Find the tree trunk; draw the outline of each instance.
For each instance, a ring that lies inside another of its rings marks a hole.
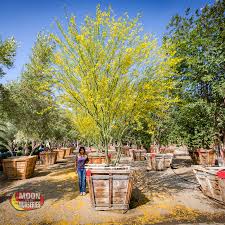
[[[32,141],[32,150],[30,154],[30,156],[34,153],[35,149],[40,146],[40,143],[36,143],[36,141]]]
[[[114,166],[118,163],[119,163],[120,160],[122,147],[121,143],[120,141],[118,146],[116,146],[117,152],[116,159],[114,165]]]

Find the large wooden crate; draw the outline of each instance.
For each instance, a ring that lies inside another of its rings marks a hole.
[[[130,147],[128,146],[123,146],[121,149],[121,153],[126,156],[129,156],[130,152],[129,154]]]
[[[57,152],[57,159],[55,160],[59,161],[63,159],[64,159],[65,155],[65,149],[56,149],[58,150],[54,150],[54,152]]]
[[[222,179],[217,176],[217,172],[221,170],[221,169],[225,169],[225,167],[206,167],[198,166],[193,169],[195,175],[197,180],[200,185],[202,191],[205,195],[215,199],[224,203],[225,203],[225,179]]]
[[[174,154],[175,150],[175,146],[166,146],[168,147],[163,146],[159,148],[159,152],[163,154],[165,154],[169,153]]]
[[[156,153],[148,153],[146,154],[147,162],[147,170],[156,170],[155,164],[153,164],[153,158],[155,157]]]
[[[152,144],[149,149],[149,153],[155,153],[159,150],[158,149],[157,145]]]
[[[146,160],[146,154],[148,152],[144,149],[131,149],[129,150],[130,154],[130,155],[134,161],[142,161]]]
[[[171,166],[173,157],[174,155],[171,153],[167,153],[164,155],[165,163],[165,167],[168,168]]]
[[[109,150],[108,153],[110,160],[112,160],[116,159],[117,155],[117,151],[113,150]]]
[[[128,210],[132,191],[132,173],[129,167],[106,167],[102,166],[100,167],[92,166],[88,167],[87,165],[87,180],[89,188],[91,202],[93,207],[97,210]]]
[[[2,161],[3,165],[3,172],[5,176],[9,179],[25,179],[29,178],[33,175],[36,163],[37,157],[38,156],[21,156],[19,157],[11,157],[7,159],[3,159]]]
[[[198,152],[199,160],[199,164],[202,165],[211,166],[215,165],[216,158],[216,154],[214,150],[199,149],[197,152]]]
[[[72,153],[72,148],[61,148],[61,150],[65,150],[65,154],[64,157],[67,157],[71,155]]]
[[[105,164],[106,162],[106,158],[105,154],[101,153],[89,153],[88,156],[89,161],[88,164]],[[109,162],[111,162],[111,158],[109,156]]]
[[[211,150],[204,149],[200,148],[202,149],[198,149],[191,151],[189,149],[189,153],[194,163],[199,165],[208,166],[214,166],[216,161],[216,155],[215,151],[211,149]]]
[[[173,154],[170,153],[166,154],[147,153],[146,155],[148,164],[147,168],[148,170],[161,171],[165,170],[170,167],[173,158]]]
[[[166,170],[165,161],[165,159],[164,154],[158,154],[152,159],[155,164],[156,171],[161,171]]]
[[[46,165],[52,165],[56,163],[57,156],[57,152],[55,151],[51,151],[53,152],[41,152],[40,155],[40,160],[41,164]]]

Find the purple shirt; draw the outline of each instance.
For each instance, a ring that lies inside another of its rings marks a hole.
[[[85,164],[87,160],[87,155],[81,156],[82,155],[78,155],[76,159],[77,161],[77,169],[83,169],[85,166]]]

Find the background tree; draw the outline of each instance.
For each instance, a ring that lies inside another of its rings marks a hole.
[[[225,62],[225,47],[224,43],[225,35],[224,29],[225,13],[225,1],[215,1],[214,5],[206,5],[203,9],[199,10],[192,14],[188,8],[184,17],[177,15],[173,17],[168,27],[169,29],[168,34],[165,36],[164,41],[170,42],[172,47],[176,50],[175,56],[182,59],[177,65],[177,69],[180,75],[173,78],[178,81],[177,86],[180,90],[180,96],[184,104],[177,108],[176,118],[177,122],[177,129],[180,130],[187,145],[199,147],[209,147],[210,144],[217,143],[221,140],[225,143],[225,78],[224,74]]]
[[[13,65],[16,53],[17,44],[14,38],[9,38],[4,41],[0,38],[0,79],[4,74],[5,76],[4,68],[10,69]],[[9,136],[11,137],[11,132],[9,132],[9,126],[6,122],[5,119],[4,107],[4,103],[7,97],[7,92],[2,84],[0,82],[0,152],[3,151],[10,149],[9,146],[9,142],[11,138],[9,138]]]
[[[9,38],[4,41],[0,38],[0,77],[2,77],[5,73],[3,69],[4,67],[8,69],[10,69],[13,65],[16,53],[17,44],[14,38],[12,37],[13,38]]]
[[[54,80],[51,71],[51,66],[50,57],[53,55],[54,45],[51,44],[48,36],[39,33],[35,45],[32,50],[32,55],[29,63],[25,65],[25,69],[21,75],[21,80],[13,82],[7,86],[9,93],[9,97],[8,101],[5,106],[5,110],[7,111],[9,119],[19,130],[23,132],[27,139],[33,141],[33,148],[36,140],[46,140],[50,135],[50,124],[53,123],[55,116],[54,110],[58,109],[54,100],[53,87]]]

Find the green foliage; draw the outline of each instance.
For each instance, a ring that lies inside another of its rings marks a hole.
[[[170,142],[181,144],[185,144],[192,148],[198,148],[202,147],[205,148],[209,148],[212,143],[214,136],[214,131],[213,124],[214,126],[213,120],[214,122],[213,113],[213,107],[209,107],[204,101],[199,101],[194,103],[190,103],[183,106],[178,110],[174,110],[171,114],[171,118],[164,124],[167,128],[167,132],[163,133],[164,137],[166,134]],[[179,137],[179,139],[176,138]]]
[[[6,136],[6,130],[5,132],[6,125],[4,123],[0,123],[0,151],[2,151],[8,149],[8,142],[5,136]]]
[[[30,139],[44,139],[48,137],[49,127],[49,123],[51,123],[54,116],[53,112],[56,106],[54,102],[52,89],[53,83],[51,71],[50,66],[50,58],[52,54],[54,47],[50,42],[48,36],[43,35],[39,34],[36,42],[33,48],[29,63],[25,65],[25,69],[21,76],[21,80],[13,82],[6,87],[9,92],[8,102],[6,104],[6,111],[8,112],[8,116],[10,120],[20,130]]]
[[[13,38],[9,38],[3,41],[2,40],[0,37],[0,78],[6,73],[3,71],[3,67],[10,68],[13,66],[14,60],[16,53],[17,44],[14,38],[12,37]]]
[[[131,20],[127,15],[116,19],[112,14],[110,9],[107,11],[101,11],[98,5],[96,12],[96,16],[93,18],[87,16],[83,24],[79,27],[73,15],[69,20],[68,27],[64,28],[58,21],[57,23],[60,34],[52,34],[53,39],[57,45],[57,50],[54,56],[54,62],[56,66],[56,75],[62,90],[62,97],[65,105],[71,109],[71,117],[81,136],[103,145],[107,150],[110,140],[121,140],[126,131],[144,117],[150,117],[149,111],[162,116],[171,103],[169,96],[173,85],[171,78],[174,74],[173,66],[177,63],[175,56],[172,61],[170,56],[157,47],[157,41],[150,36],[142,33],[142,27],[139,23],[139,16]],[[148,123],[153,122],[149,118]]]
[[[177,65],[177,69],[180,75],[173,78],[177,81],[177,87],[180,91],[180,96],[183,101],[183,106],[176,108],[173,120],[176,124],[179,136],[185,139],[190,146],[209,147],[213,142],[225,137],[225,78],[224,74],[225,62],[225,44],[224,46],[225,34],[224,30],[225,24],[225,1],[217,1],[212,5],[206,5],[201,11],[197,10],[194,14],[190,15],[190,9],[187,10],[184,18],[178,15],[173,17],[169,25],[169,31],[163,41],[170,42],[176,53],[174,55],[182,60]]]
[[[51,60],[55,47],[47,35],[41,33],[37,35],[37,40],[33,48],[29,63],[26,64],[20,80],[12,82],[3,87],[1,102],[2,114],[6,120],[14,124],[17,129],[17,135],[13,138],[24,145],[29,141],[42,141],[49,140],[55,143],[57,142],[71,140],[75,137],[74,129],[71,127],[70,122],[64,115],[64,111],[59,104],[57,104],[55,85],[56,81],[54,79]]]
[[[5,151],[12,150],[11,146],[12,148],[13,141],[15,138],[16,133],[17,131],[15,127],[11,124],[4,121],[0,121],[0,151]]]

